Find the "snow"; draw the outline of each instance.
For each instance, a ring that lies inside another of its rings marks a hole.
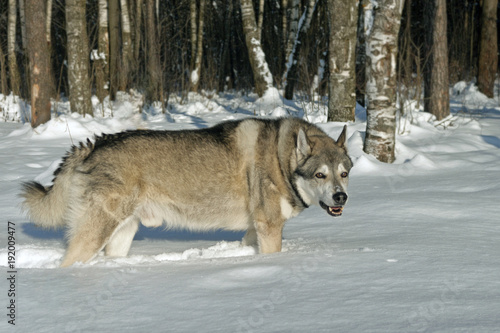
[[[101,60],[106,60],[106,56],[104,52],[100,52],[96,49],[91,50],[90,59],[94,61]]]
[[[127,258],[106,258],[102,254],[87,264],[79,264],[63,269],[57,268],[64,253],[64,231],[39,229],[20,213],[20,182],[35,179],[48,184],[61,158],[71,145],[94,134],[114,132],[132,128],[175,129],[208,127],[220,121],[251,116],[267,117],[293,115],[318,123],[326,118],[326,107],[320,103],[306,105],[296,101],[280,100],[279,106],[253,95],[215,94],[209,98],[190,93],[187,103],[171,96],[165,115],[158,104],[144,109],[143,113],[136,112],[142,107],[140,98],[124,95],[115,103],[94,104],[94,118],[71,114],[67,101],[61,101],[52,120],[34,131],[28,124],[12,122],[12,117],[0,123],[0,212],[5,224],[0,235],[1,299],[4,314],[0,326],[0,332],[10,331],[8,316],[7,220],[15,223],[16,270],[16,328],[20,332],[495,332],[500,326],[500,234],[498,197],[500,193],[500,109],[497,99],[487,99],[470,83],[462,83],[451,90],[453,116],[439,123],[431,116],[414,108],[408,111],[404,133],[397,135],[395,164],[382,164],[362,151],[367,116],[361,106],[356,109],[356,122],[348,124],[348,148],[354,163],[350,178],[349,201],[341,218],[333,218],[317,207],[311,207],[287,223],[284,230],[283,252],[260,256],[253,247],[241,246],[242,233],[223,232],[195,233],[179,230],[149,229],[141,226]],[[344,123],[319,123],[331,137],[338,138]],[[2,102],[10,97],[0,96]]]
[[[199,79],[198,71],[197,70],[193,70],[192,72],[191,70],[190,80],[193,85],[197,84]]]
[[[252,37],[251,41],[251,45],[253,45],[253,51],[255,54],[255,59],[257,62],[257,67],[260,71],[261,75],[263,79],[266,83],[268,89],[273,89],[273,81],[272,76],[265,58],[265,53],[263,52],[260,40],[253,38]]]

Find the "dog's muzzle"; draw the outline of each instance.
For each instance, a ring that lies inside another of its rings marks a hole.
[[[327,211],[328,214],[332,216],[337,217],[342,215],[343,207],[344,206],[346,202],[348,197],[346,193],[342,192],[338,192],[333,195],[334,206],[329,206],[324,203],[324,202],[320,201],[320,206]]]

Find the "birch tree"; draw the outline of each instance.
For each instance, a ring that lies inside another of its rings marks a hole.
[[[121,24],[122,39],[122,53],[120,71],[120,80],[119,89],[123,91],[127,89],[129,85],[130,73],[130,66],[133,58],[132,53],[131,26],[127,0],[120,0],[121,19],[122,25]]]
[[[288,37],[286,32],[288,31],[288,21],[287,17],[288,7],[288,0],[281,0],[281,7],[282,13],[281,11],[282,19],[282,36],[283,40],[282,42],[286,49],[287,41]]]
[[[265,0],[259,0],[258,16],[257,23],[257,33],[259,40],[262,40],[262,32],[263,24],[264,12],[264,8]]]
[[[17,13],[17,9],[16,0],[9,0],[8,19],[7,53],[9,69],[10,83],[10,88],[14,95],[19,95],[20,91],[20,76],[16,56],[16,33]]]
[[[430,0],[425,2],[424,9],[424,24],[426,27],[425,43],[427,47],[427,53],[428,59],[426,60],[424,72],[424,109],[436,116],[438,121],[450,115],[448,62],[447,29],[446,0]]]
[[[367,35],[366,44],[366,94],[368,102],[367,111],[367,125],[363,151],[374,156],[382,162],[390,163],[394,161],[396,117],[396,62],[398,46],[398,37],[404,0],[378,0],[378,8],[373,8],[377,3],[370,1],[363,2],[365,13],[365,30]]]
[[[482,9],[482,24],[480,44],[479,61],[477,84],[480,91],[490,98],[494,98],[494,85],[498,67],[498,55],[497,32],[497,12],[498,0],[483,0]]]
[[[94,64],[95,74],[96,94],[101,104],[108,93],[107,91],[109,84],[109,44],[108,21],[108,0],[99,0],[98,5],[98,39],[97,52],[93,52],[92,57]]]
[[[196,0],[191,0],[190,4],[191,26],[191,63],[190,86],[190,90],[193,92],[197,92],[199,87],[201,72],[201,65],[203,53],[203,35],[206,0],[200,0],[199,12],[197,9]]]
[[[51,71],[50,53],[46,37],[46,10],[44,1],[34,0],[26,0],[25,7],[27,46],[29,57],[30,87],[31,97],[31,124],[33,128],[50,120],[51,116],[50,112],[51,108],[51,104],[50,100],[52,80],[50,75]]]
[[[66,25],[67,43],[68,65],[68,79],[70,94],[70,104],[72,112],[77,112],[84,115],[88,114],[93,116],[93,111],[91,101],[91,97],[89,71],[89,59],[88,42],[85,11],[86,11],[86,0],[66,0]]]
[[[291,100],[293,97],[294,87],[297,79],[301,44],[307,33],[310,26],[315,9],[317,4],[317,0],[308,0],[306,9],[303,14],[299,22],[297,29],[298,33],[295,37],[291,38],[290,42],[291,44],[293,39],[293,44],[289,52],[285,68],[286,68],[284,77],[285,85],[285,98]]]
[[[288,9],[289,14],[288,31],[288,36],[286,41],[285,54],[285,60],[287,62],[292,52],[299,29],[299,18],[300,4],[300,0],[291,0],[290,5]],[[287,31],[285,28],[284,33]]]
[[[328,121],[334,121],[343,122],[355,120],[356,95],[356,75],[355,68],[358,14],[358,0],[339,1],[337,0],[328,0],[329,42],[329,91],[328,114]]]
[[[267,90],[273,87],[273,79],[267,63],[265,57],[258,34],[258,32],[252,0],[240,0],[242,20],[243,24],[243,30],[245,37],[245,41],[249,56],[250,63],[252,70],[255,88],[255,90],[259,97],[263,96]]]

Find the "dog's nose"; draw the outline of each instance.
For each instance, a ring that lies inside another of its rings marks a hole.
[[[346,193],[342,192],[338,192],[333,195],[333,199],[335,203],[336,204],[340,205],[344,205],[346,203],[348,196]]]

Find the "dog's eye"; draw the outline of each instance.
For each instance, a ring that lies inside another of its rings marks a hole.
[[[348,173],[346,172],[342,172],[341,175],[342,178],[346,178],[348,175]]]
[[[315,177],[319,179],[323,179],[327,177],[323,174],[324,173],[319,172],[315,174]]]

